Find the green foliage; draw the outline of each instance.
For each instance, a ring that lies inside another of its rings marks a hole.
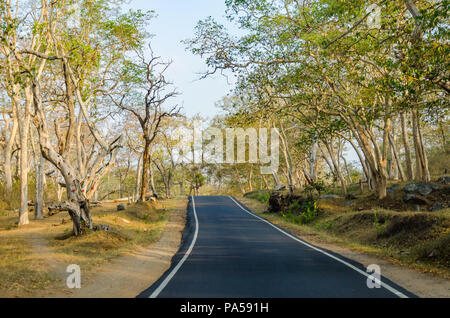
[[[282,212],[282,216],[287,220],[293,223],[300,224],[307,224],[311,222],[318,217],[319,212],[318,209],[318,201],[306,201],[301,204],[297,201],[293,201],[295,202],[291,203],[285,212]]]
[[[376,230],[378,236],[384,233],[385,230],[387,225],[387,222],[383,220],[383,221],[382,225],[378,217],[376,212],[374,212],[374,222]]]
[[[270,191],[266,191],[262,190],[260,191],[256,191],[249,193],[245,194],[244,196],[254,199],[262,203],[268,203],[271,195]]]
[[[325,191],[326,191],[327,188],[324,181],[319,179],[315,182],[311,182],[311,183],[305,186],[304,190],[307,194],[309,198],[313,198],[315,191],[320,196],[321,193]]]

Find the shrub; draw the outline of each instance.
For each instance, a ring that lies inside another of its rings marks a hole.
[[[290,204],[286,212],[286,214],[282,214],[284,218],[294,223],[301,224],[307,224],[317,218],[318,214],[317,201],[306,201],[301,204],[297,201]]]

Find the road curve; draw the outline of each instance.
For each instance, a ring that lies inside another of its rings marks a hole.
[[[364,266],[334,253],[315,247],[299,239],[252,214],[241,203],[230,197],[190,197],[188,208],[188,220],[183,236],[183,243],[178,253],[174,256],[171,268],[153,285],[141,293],[138,297],[179,298],[308,298],[312,297],[341,298],[383,298],[416,297],[403,288],[382,277],[382,288],[367,288],[367,275]]]

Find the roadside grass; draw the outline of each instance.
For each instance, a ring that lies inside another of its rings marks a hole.
[[[343,205],[345,200],[339,199],[321,199],[319,205],[319,216],[309,224],[301,224],[293,223],[291,219],[284,217],[279,213],[264,213],[268,205],[254,199],[248,198],[239,198],[243,203],[256,214],[274,224],[286,229],[294,234],[309,240],[314,244],[315,241],[338,245],[360,253],[372,254],[421,271],[438,274],[446,278],[450,278],[450,209],[446,209],[439,212],[400,212],[377,208],[360,211],[354,211]]]
[[[89,281],[102,266],[116,257],[136,250],[142,246],[147,246],[158,241],[171,214],[175,211],[186,208],[187,200],[183,199],[161,201],[156,204],[144,203],[127,205],[123,211],[117,211],[116,203],[111,203],[92,209],[92,217],[95,225],[101,224],[110,226],[110,231],[89,231],[81,237],[73,237],[71,220],[67,213],[60,213],[38,221],[32,219],[30,214],[30,225],[18,228],[15,223],[17,218],[16,213],[2,211],[0,215],[0,297],[29,297],[50,296],[54,293],[66,289],[65,280],[68,275],[65,271],[68,265],[73,264],[79,265],[81,269],[83,282]]]
[[[33,248],[25,238],[21,237],[1,237],[0,242],[0,296],[5,297],[18,297],[32,293],[35,290],[40,290],[45,288],[56,282],[56,277],[46,271],[46,262],[44,258],[33,252]]]

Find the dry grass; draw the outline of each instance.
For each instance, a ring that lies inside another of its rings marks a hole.
[[[83,280],[88,280],[95,272],[95,268],[117,257],[140,246],[146,246],[158,240],[171,213],[176,210],[186,208],[186,199],[163,201],[156,206],[147,203],[127,205],[125,211],[117,211],[116,207],[117,203],[111,203],[92,210],[93,224],[104,224],[110,226],[110,231],[91,231],[80,237],[73,237],[72,232],[72,224],[67,213],[61,213],[39,221],[31,220],[29,225],[19,228],[15,223],[17,219],[16,213],[4,212],[0,213],[0,297],[17,297],[44,296],[65,287],[66,267],[70,264],[77,264],[82,268]]]

